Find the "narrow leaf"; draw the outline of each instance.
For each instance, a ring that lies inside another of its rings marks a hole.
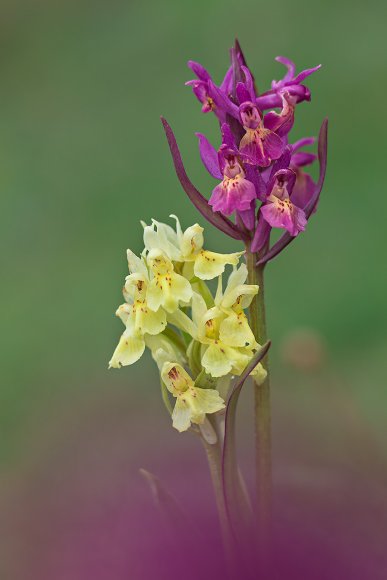
[[[326,173],[327,159],[327,137],[328,119],[325,119],[322,124],[319,135],[318,150],[320,169],[319,179],[313,196],[305,208],[305,213],[308,220],[310,217],[318,202],[322,189]],[[276,256],[297,237],[290,236],[290,235],[287,231],[278,241],[257,263],[257,265],[262,265],[274,258]]]
[[[228,219],[217,212],[214,212],[204,196],[197,190],[188,177],[184,167],[179,149],[173,132],[167,121],[163,117],[161,118],[172,156],[176,172],[181,185],[191,201],[206,220],[232,238],[239,240],[243,240],[243,235],[235,225]]]

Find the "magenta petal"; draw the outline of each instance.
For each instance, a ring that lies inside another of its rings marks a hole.
[[[247,89],[245,84],[241,82],[239,82],[236,87],[236,94],[239,104],[243,104],[242,103],[251,101],[252,99],[248,90]]]
[[[269,156],[271,160],[275,160],[280,158],[284,150],[284,144],[281,138],[275,133],[270,131],[270,132],[266,134],[263,140],[263,144],[265,153]]]
[[[197,190],[189,179],[186,173],[175,137],[171,128],[165,119],[161,118],[171,152],[177,176],[184,190],[191,201],[202,215],[213,225],[231,237],[240,240],[244,238],[243,234],[230,220],[219,214],[214,213],[203,195]]]
[[[292,148],[293,152],[295,152],[304,147],[314,144],[316,140],[315,137],[306,137],[308,138],[303,138],[299,140],[292,144]]]
[[[291,130],[294,124],[294,110],[290,109],[286,115],[277,114],[277,113],[273,111],[265,115],[264,122],[265,127],[271,130],[276,132],[280,137],[287,135]]]
[[[317,158],[317,157],[318,156],[313,153],[307,152],[298,152],[294,154],[293,154],[291,159],[292,165],[296,166],[297,167],[301,167],[312,164]]]
[[[285,228],[291,236],[297,236],[299,232],[304,230],[307,222],[304,211],[293,205],[292,211],[282,211],[278,208],[277,204],[269,202],[261,207],[261,214],[271,227]]]
[[[205,81],[207,81],[211,79],[210,75],[204,67],[198,63],[194,61],[188,61],[188,66],[200,80]]]
[[[264,148],[261,140],[259,138],[259,142],[252,140],[248,142],[240,148],[240,153],[248,159],[250,163],[257,165],[261,167],[268,167],[271,162],[270,158],[265,154],[266,152]]]
[[[296,67],[294,62],[287,58],[285,57],[279,56],[275,58],[276,61],[284,65],[288,69],[286,74],[282,81],[282,83],[290,81],[293,79],[296,71]],[[274,86],[276,84],[274,80],[273,82]]]
[[[283,228],[289,231],[289,233],[293,231],[293,223],[289,212],[281,213],[275,203],[269,202],[261,207],[260,211],[262,215],[271,227]]]
[[[220,90],[226,94],[227,94],[231,93],[232,89],[232,77],[233,73],[232,66],[230,66],[226,73],[226,74],[220,86]]]
[[[299,84],[303,82],[303,80],[321,68],[321,64],[315,67],[308,69],[305,70],[300,73],[293,79],[293,83],[295,84]]]
[[[257,106],[261,111],[273,108],[281,107],[282,103],[282,99],[278,93],[272,91],[268,91],[268,92],[261,95],[257,97],[255,101]]]
[[[241,67],[245,76],[245,83],[247,90],[250,94],[251,95],[250,100],[254,101],[256,97],[254,79],[248,67],[247,66],[243,66]]]
[[[228,148],[236,151],[236,146],[234,137],[230,127],[227,123],[223,123],[221,126],[222,140],[222,144],[227,146]]]
[[[210,96],[214,101],[215,105],[225,113],[227,113],[235,118],[239,118],[239,109],[211,80],[208,83],[208,91]]]
[[[247,180],[239,177],[235,179],[225,180],[215,187],[209,202],[214,211],[218,211],[227,216],[232,214],[235,210],[242,212],[251,209],[251,203],[256,197],[254,185]]]
[[[201,158],[203,163],[207,170],[214,178],[219,179],[223,178],[222,172],[220,171],[218,159],[218,153],[204,135],[200,133],[195,133],[199,140],[199,149]]]

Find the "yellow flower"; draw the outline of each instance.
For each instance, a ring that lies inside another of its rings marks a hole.
[[[176,221],[176,231],[168,225],[152,220],[152,226],[144,226],[144,243],[147,250],[150,251],[155,248],[160,249],[171,261],[185,263],[184,273],[189,279],[193,275],[202,280],[209,280],[218,276],[224,272],[226,265],[237,266],[240,256],[245,252],[239,252],[228,254],[223,254],[207,251],[203,249],[204,240],[202,227],[196,224],[188,228],[183,232],[178,217],[171,215]]]
[[[190,302],[192,295],[192,289],[190,284],[187,279],[174,271],[174,267],[172,262],[164,252],[155,248],[148,253],[148,262],[153,273],[153,277],[149,285],[147,293],[147,301],[149,306],[152,310],[157,311],[162,306],[167,312],[172,313],[178,309],[180,303],[186,306]]]
[[[156,335],[162,332],[166,326],[166,314],[164,310],[160,308],[153,310],[149,307],[147,296],[147,292],[150,282],[147,267],[144,261],[136,256],[128,249],[128,263],[131,274],[127,277],[123,291],[124,297],[127,302],[121,305],[115,313],[122,321],[126,327],[124,331],[109,363],[109,367],[117,368],[132,364],[138,360],[143,354],[145,347],[144,336],[147,334]]]
[[[186,431],[192,423],[200,424],[204,422],[206,414],[217,412],[225,407],[223,399],[219,395],[218,391],[211,389],[196,388],[192,379],[181,365],[177,363],[165,362],[161,372],[162,379],[168,389],[177,400],[172,414],[173,426],[180,432]]]
[[[244,309],[250,306],[252,300],[258,292],[258,285],[244,285],[247,277],[247,268],[245,264],[241,264],[239,268],[234,270],[229,277],[226,289],[223,294],[222,287],[222,280],[219,276],[218,288],[215,297],[215,305],[226,314],[226,318],[222,323],[220,337],[225,337],[232,341],[234,346],[243,346],[247,347],[254,344],[255,340],[246,315]]]

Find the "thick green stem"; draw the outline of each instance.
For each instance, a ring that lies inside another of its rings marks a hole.
[[[271,505],[272,501],[271,430],[270,385],[268,362],[267,357],[261,362],[267,371],[267,377],[262,385],[254,384],[255,441],[256,489],[257,513],[257,530],[258,552],[263,567],[267,566],[270,560],[271,544]],[[259,292],[252,302],[250,308],[250,323],[254,334],[258,342],[262,345],[267,340],[264,295],[264,268],[255,266],[259,255],[250,252],[248,247],[246,253],[246,260],[248,271],[248,283],[259,285]]]

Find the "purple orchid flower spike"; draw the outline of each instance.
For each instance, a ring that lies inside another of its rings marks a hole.
[[[306,219],[308,219],[315,210],[317,206],[325,178],[327,162],[327,139],[328,119],[325,119],[320,129],[318,145],[318,154],[320,169],[319,179],[311,197],[304,209]],[[295,238],[286,232],[278,241],[257,263],[259,265],[263,265],[278,255],[286,246],[292,242]]]

